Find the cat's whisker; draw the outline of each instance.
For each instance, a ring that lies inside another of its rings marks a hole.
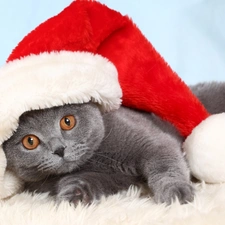
[[[111,157],[107,156],[103,154],[99,154],[99,152],[96,152],[95,155],[105,158],[117,163],[118,164],[122,164],[122,162],[115,159]]]
[[[87,152],[84,151],[83,152],[79,152],[77,153],[79,154],[75,153],[75,158],[79,158],[85,154]]]
[[[98,164],[108,167],[110,167],[110,164],[105,163],[91,158],[86,161],[88,162]]]
[[[114,128],[111,128],[107,135],[107,136],[104,137],[103,141],[105,141],[110,135],[113,129]]]
[[[55,163],[51,161],[47,161],[44,163],[39,165],[37,168],[39,171],[44,172],[48,171],[50,169],[54,169]]]
[[[39,164],[37,167],[38,170],[44,168],[45,166],[49,166],[50,164],[49,165],[50,162],[48,160],[47,162]]]
[[[42,187],[46,182],[47,182],[50,175],[51,174],[48,174],[41,184]]]

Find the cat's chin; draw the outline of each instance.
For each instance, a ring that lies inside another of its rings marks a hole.
[[[63,174],[70,173],[80,169],[84,164],[88,163],[93,154],[86,154],[79,158],[79,161],[76,157],[75,159],[72,157],[65,157],[61,159],[61,165],[55,170],[58,175]]]
[[[77,163],[73,161],[64,161],[63,165],[57,169],[57,174],[63,174],[70,173],[77,170],[78,168],[79,170],[79,165],[75,164]]]
[[[84,163],[83,161],[79,160],[80,161],[74,160],[71,158],[69,160],[66,158],[64,158],[59,161],[61,161],[56,170],[55,168],[54,171],[52,171],[51,175],[59,175],[73,172],[77,170],[79,170],[79,169]]]
[[[37,173],[36,174],[32,173],[26,173],[20,174],[19,172],[18,176],[23,180],[26,182],[37,182],[45,179],[50,175]]]

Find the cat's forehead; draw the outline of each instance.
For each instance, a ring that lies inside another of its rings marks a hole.
[[[19,120],[19,123],[29,123],[30,125],[33,124],[37,126],[38,124],[42,124],[43,122],[54,121],[57,119],[59,119],[67,115],[81,115],[83,116],[89,112],[92,111],[93,108],[95,108],[93,104],[87,103],[85,104],[71,104],[55,107],[45,109],[29,111],[22,114]]]

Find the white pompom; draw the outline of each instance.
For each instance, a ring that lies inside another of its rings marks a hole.
[[[225,112],[220,114],[212,115],[198,125],[186,139],[183,146],[189,163],[192,174],[197,178],[206,182],[211,183],[218,183],[225,182]]]

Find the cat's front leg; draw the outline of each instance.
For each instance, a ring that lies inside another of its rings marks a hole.
[[[70,175],[66,175],[59,180],[56,185],[56,189],[55,198],[58,203],[62,201],[68,201],[76,205],[80,202],[86,205],[98,200],[103,196],[107,196],[119,192],[119,191],[128,189],[130,185],[137,185],[137,178],[129,176],[125,176],[120,174],[108,174],[93,172],[78,172]]]
[[[171,204],[174,200],[178,199],[181,204],[185,204],[189,202],[192,202],[194,198],[194,190],[192,185],[188,182],[180,179],[176,179],[165,177],[160,179],[160,181],[156,182],[153,188],[152,187],[154,195],[153,197],[156,203],[164,203]],[[153,185],[148,185],[151,186]]]
[[[180,147],[174,146],[168,142],[166,146],[159,146],[154,149],[151,153],[147,153],[142,161],[141,165],[144,175],[147,180],[149,186],[153,193],[153,199],[158,203],[164,203],[170,204],[177,198],[180,202],[182,204],[193,201],[194,195],[194,189],[190,181],[190,172],[180,150]]]
[[[100,193],[97,192],[91,183],[86,180],[86,179],[79,176],[69,175],[70,176],[66,176],[59,180],[56,187],[56,193],[55,198],[58,204],[59,203],[63,201],[67,201],[76,205],[80,202],[81,202],[86,205],[90,204],[91,203],[95,200],[99,199],[99,197]]]
[[[47,193],[55,199],[58,204],[62,201],[68,201],[73,203],[76,204],[80,201],[84,203],[84,204],[88,204],[99,197],[99,193],[93,189],[97,188],[92,186],[90,182],[86,182],[85,176],[83,177],[82,178],[81,174],[76,175],[72,174],[74,175],[70,175],[58,176],[50,177],[44,180],[36,182],[27,182],[25,185],[25,190],[30,192],[41,193]]]

